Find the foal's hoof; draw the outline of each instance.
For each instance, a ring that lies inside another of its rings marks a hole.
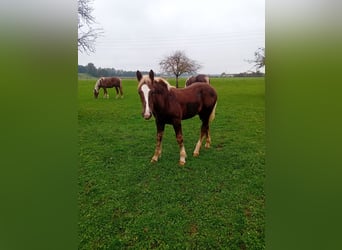
[[[150,162],[151,163],[155,163],[159,160],[152,158]]]
[[[179,165],[182,166],[186,165],[185,164],[185,161],[179,161]]]
[[[198,157],[199,155],[199,153],[198,152],[194,152],[193,155],[194,157]]]

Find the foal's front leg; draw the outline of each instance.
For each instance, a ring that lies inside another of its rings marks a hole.
[[[161,157],[162,149],[162,139],[164,131],[165,125],[166,124],[161,124],[156,121],[157,133],[157,138],[155,151],[153,157],[152,156],[151,162],[157,162],[160,157]]]
[[[102,98],[109,98],[109,96],[106,88],[103,88],[104,92],[104,97]]]
[[[179,122],[180,123],[176,123],[173,125],[176,137],[176,139],[178,143],[180,150],[180,158],[179,163],[182,167],[185,164],[186,160],[185,160],[187,156],[186,153],[183,141],[182,130],[181,123]]]

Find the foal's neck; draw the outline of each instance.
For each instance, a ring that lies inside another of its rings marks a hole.
[[[154,88],[153,100],[155,108],[162,112],[166,108],[170,105],[171,105],[170,100],[170,90],[164,86],[158,86]]]

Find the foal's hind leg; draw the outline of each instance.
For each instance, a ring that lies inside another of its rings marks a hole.
[[[210,148],[211,140],[210,134],[209,131],[209,126],[208,129],[206,133],[206,141],[205,148],[208,148],[206,149]]]
[[[205,147],[208,148],[210,147],[211,140],[209,132],[209,121],[204,122],[203,120],[202,123],[200,137],[196,145],[195,149],[193,153],[194,158],[195,157],[199,156],[199,152],[202,145],[202,143],[205,136],[206,138],[206,142]]]

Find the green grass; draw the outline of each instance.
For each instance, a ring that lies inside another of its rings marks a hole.
[[[182,122],[185,147],[188,155],[185,167],[178,166],[179,151],[172,126],[166,125],[163,141],[163,153],[161,159],[155,164],[149,163],[154,151],[156,131],[154,120],[145,121],[141,116],[141,105],[137,90],[137,83],[135,79],[123,79],[124,99],[115,99],[115,90],[109,89],[110,99],[102,99],[102,90],[97,100],[93,99],[92,90],[96,80],[79,80],[79,126],[80,160],[78,184],[79,188],[79,249],[265,249],[265,195],[264,191],[265,171],[265,137],[264,125],[265,121],[264,78],[231,78],[229,79],[212,79],[211,81],[218,94],[218,102],[215,119],[211,125],[212,145],[210,149],[201,149],[199,158],[193,158],[192,153],[199,136],[200,120],[196,117]],[[180,79],[180,86],[184,86],[184,79]],[[172,78],[169,83],[174,84]]]

